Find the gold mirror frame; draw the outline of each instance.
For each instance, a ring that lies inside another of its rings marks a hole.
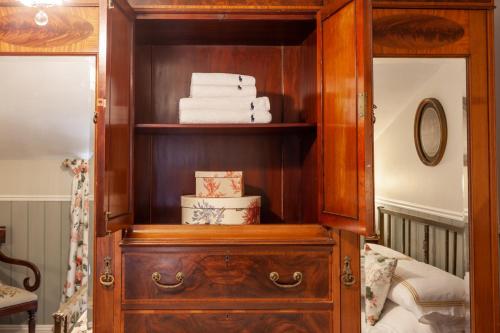
[[[436,166],[443,158],[447,142],[447,123],[444,110],[440,102],[434,98],[425,98],[419,105],[415,116],[414,127],[414,138],[416,150],[421,161],[428,166]],[[430,109],[431,107],[436,113],[438,118],[440,130],[439,146],[436,153],[431,155],[426,152],[422,143],[421,131],[422,119],[426,111]]]

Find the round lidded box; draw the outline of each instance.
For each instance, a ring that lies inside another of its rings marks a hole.
[[[194,195],[185,195],[181,197],[182,217],[182,224],[196,225],[200,224],[233,225],[260,224],[260,219],[261,196],[247,196],[235,198],[209,198],[197,197]]]

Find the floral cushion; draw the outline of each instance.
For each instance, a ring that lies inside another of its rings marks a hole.
[[[364,249],[365,259],[365,308],[367,324],[370,325],[375,325],[379,318],[385,303],[386,298],[391,285],[391,280],[397,265],[397,259],[393,258],[388,258],[371,249],[369,244],[366,244]]]
[[[18,288],[7,285],[0,284],[0,308],[3,308],[29,302],[36,301],[37,299],[37,294]]]

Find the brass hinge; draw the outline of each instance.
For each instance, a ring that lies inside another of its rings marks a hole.
[[[108,0],[108,9],[113,9],[114,7],[114,0]]]
[[[357,102],[358,110],[358,116],[361,118],[365,117],[366,110],[366,106],[368,101],[368,97],[367,93],[363,92],[358,94],[358,104]]]
[[[112,214],[112,213],[108,211],[109,212],[105,212],[105,221],[106,223],[110,221]]]
[[[98,98],[97,101],[97,106],[100,107],[106,108],[107,104],[107,100],[104,98]]]
[[[96,124],[97,124],[98,120],[98,115],[100,114],[96,111],[94,112],[93,123]]]

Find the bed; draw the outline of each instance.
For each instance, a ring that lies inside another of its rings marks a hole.
[[[468,314],[467,309],[468,292],[467,283],[463,278],[468,276],[465,261],[466,251],[463,251],[463,245],[466,240],[466,224],[459,221],[399,208],[378,206],[379,238],[375,240],[366,240],[369,250],[374,249],[391,258],[397,258],[397,265],[390,283],[389,292],[378,321],[372,326],[367,324],[365,316],[365,298],[362,299],[362,332],[371,333],[419,333],[466,332]],[[362,273],[364,269],[364,252],[362,258]],[[436,298],[430,302],[426,297]],[[411,296],[400,296],[405,292]],[[364,285],[361,293],[365,296]],[[364,284],[364,274],[362,278]]]

